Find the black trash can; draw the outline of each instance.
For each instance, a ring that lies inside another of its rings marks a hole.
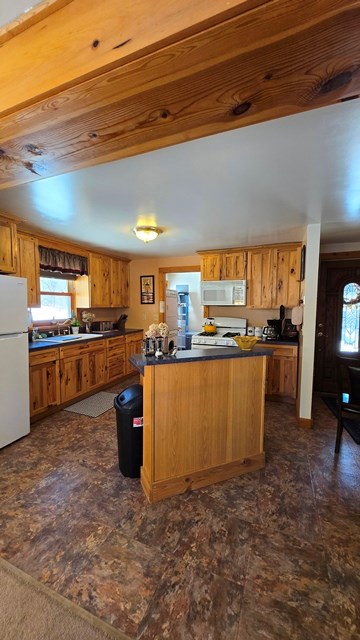
[[[122,391],[114,400],[114,404],[116,411],[119,468],[124,477],[136,478],[140,477],[140,468],[142,465],[143,443],[143,428],[142,424],[143,408],[143,390],[141,384],[134,384]]]

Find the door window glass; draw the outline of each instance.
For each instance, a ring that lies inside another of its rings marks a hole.
[[[341,341],[340,350],[343,352],[359,352],[359,332],[360,310],[360,286],[356,283],[349,283],[344,287],[343,296],[342,322],[341,333]]]

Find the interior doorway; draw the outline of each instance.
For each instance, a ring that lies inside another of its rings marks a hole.
[[[178,306],[178,348],[183,349],[191,349],[191,336],[195,333],[199,332],[203,322],[203,308],[200,303],[200,266],[192,266],[190,267],[163,267],[159,268],[159,284],[160,306],[160,321],[167,322],[166,311],[168,305],[166,291],[168,290],[177,292]]]
[[[357,291],[360,286],[360,258],[353,260],[333,260],[321,259],[320,263],[315,344],[314,381],[314,390],[320,392],[336,393],[337,389],[336,370],[336,357],[338,353],[359,351],[359,303],[356,303],[356,295],[353,301],[350,292]]]

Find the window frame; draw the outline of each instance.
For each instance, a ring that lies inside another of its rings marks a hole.
[[[41,295],[47,295],[65,297],[70,297],[70,310],[75,310],[75,306],[76,300],[74,282],[73,280],[69,280],[65,277],[61,279],[68,281],[68,292],[53,292],[45,291],[40,289],[40,303],[41,301]],[[54,325],[54,319],[56,323],[63,323],[71,319],[71,314],[68,319],[60,319],[55,317],[44,320],[33,320],[33,326],[40,327],[45,327]],[[40,278],[40,284],[41,282],[41,278],[47,278],[52,279],[51,275],[47,276],[42,275]],[[36,309],[41,307],[41,303],[39,307],[33,307]]]

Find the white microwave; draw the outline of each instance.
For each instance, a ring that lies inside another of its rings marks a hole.
[[[246,306],[246,280],[226,280],[222,281],[201,281],[201,304],[209,306]]]

